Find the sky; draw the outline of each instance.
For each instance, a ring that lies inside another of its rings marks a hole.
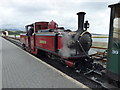
[[[88,31],[92,33],[107,34],[109,33],[109,26],[110,12],[110,8],[108,8],[108,5],[112,4],[117,3],[120,1],[118,0],[79,0],[1,0],[0,3],[0,29],[15,29],[26,30],[24,29],[25,25],[27,25],[36,22],[43,21],[47,21],[49,22],[53,20],[58,23],[59,26],[62,26],[66,28],[64,29],[71,29],[72,31],[76,31],[78,27],[78,18],[76,14],[76,13],[80,12],[84,12],[86,13],[85,18],[85,20],[88,20],[90,24],[90,27]]]

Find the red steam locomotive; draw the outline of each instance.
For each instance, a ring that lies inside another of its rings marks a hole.
[[[86,68],[91,68],[92,66],[92,60],[88,54],[88,52],[92,44],[92,40],[91,35],[88,31],[87,33],[87,29],[89,26],[89,24],[87,20],[84,24],[84,18],[85,12],[79,12],[78,14],[77,12],[78,18],[78,30],[73,32],[74,31],[68,30],[66,30],[62,27],[58,27],[58,24],[52,20],[51,22],[36,22],[32,24],[26,26],[26,33],[20,35],[20,40],[22,44],[23,48],[32,53],[38,55],[40,55],[44,53],[48,55],[50,57],[56,57],[70,67],[73,67],[78,68],[81,70],[85,71]],[[84,68],[81,67],[83,66]]]

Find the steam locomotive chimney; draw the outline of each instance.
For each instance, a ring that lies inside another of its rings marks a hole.
[[[83,32],[83,31],[84,27],[83,29],[84,25],[84,15],[87,13],[83,12],[79,12],[77,13],[78,17],[78,31]]]
[[[84,30],[83,26],[84,28],[84,15],[87,13],[83,12],[79,12],[77,13],[78,17],[78,29],[76,34],[74,38],[75,41],[77,41],[80,35],[80,32],[81,34]]]

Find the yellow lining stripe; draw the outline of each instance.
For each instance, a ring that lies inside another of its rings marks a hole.
[[[86,31],[80,34],[80,36],[82,36],[86,33],[90,33]]]

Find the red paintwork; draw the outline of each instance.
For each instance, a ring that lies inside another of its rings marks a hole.
[[[58,28],[58,24],[52,20],[51,22],[37,22],[33,24],[29,25],[26,26],[26,32],[30,31],[28,30],[28,26],[29,27],[33,26],[35,35],[30,36],[30,49],[28,46],[28,35],[24,34],[21,34],[20,36],[20,40],[22,44],[26,44],[25,45],[26,50],[30,51],[32,53],[37,54],[38,49],[34,47],[37,47],[47,50],[54,52],[55,50],[55,43],[54,39],[55,41],[55,37],[54,33],[50,33],[48,34],[47,32],[43,34],[39,33],[38,34],[38,30],[54,29],[56,29]],[[60,35],[58,38],[58,49],[61,49],[62,48],[62,44],[61,40],[62,38]]]
[[[74,67],[75,65],[75,61],[65,61],[65,64],[70,67]]]
[[[58,38],[58,49],[61,49],[63,47],[62,38],[60,35]]]
[[[47,50],[54,51],[54,36],[36,36],[36,46],[38,46],[39,47]]]
[[[55,36],[44,36],[45,35],[46,35],[45,33],[43,36],[40,36],[36,35],[36,46],[47,50],[54,51],[55,51],[55,46],[54,43],[55,45],[54,40]],[[61,49],[62,47],[61,36],[59,36],[58,39],[58,49]]]
[[[31,49],[34,50],[34,45],[35,47],[34,42],[34,35],[30,37],[31,39],[30,38],[31,44]]]
[[[37,35],[35,36],[34,35],[30,37],[30,42],[31,40],[30,44],[31,42],[31,50],[35,51],[34,50],[34,46],[36,45],[36,46],[44,49],[49,50],[54,52],[55,50],[54,46],[55,48],[54,41],[55,36],[41,36]],[[20,39],[21,43],[24,43],[27,49],[28,47],[28,36],[24,35],[20,35]],[[60,35],[58,38],[58,49],[61,49],[62,47],[62,40],[61,42],[62,37]],[[35,37],[35,44],[34,41],[34,37]]]
[[[35,31],[37,34],[38,30],[42,29],[43,30],[48,29],[48,23],[50,22],[36,22],[35,25]]]
[[[52,20],[52,21],[48,23],[48,28],[51,29],[58,29],[58,24]]]

